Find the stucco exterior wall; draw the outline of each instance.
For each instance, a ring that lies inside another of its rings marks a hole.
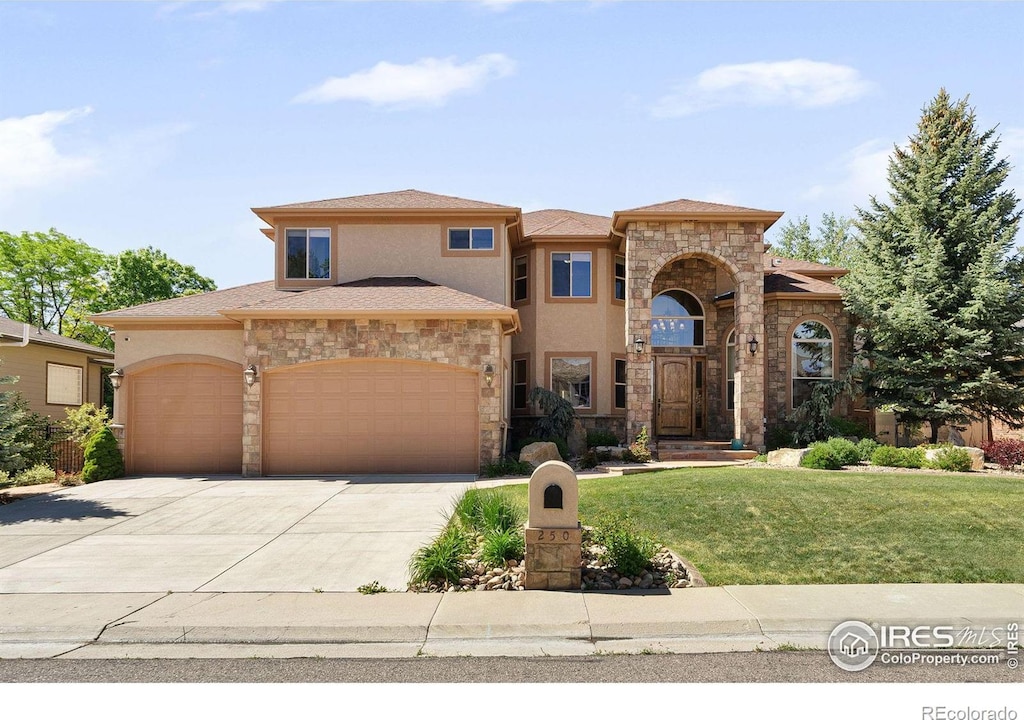
[[[15,390],[26,399],[32,411],[57,420],[65,419],[65,408],[74,406],[46,404],[47,362],[83,368],[83,401],[99,405],[102,401],[101,393],[100,368],[98,364],[88,362],[89,354],[33,343],[23,347],[0,347],[0,376],[15,376],[19,378],[17,383],[0,385],[0,391]]]
[[[255,364],[261,373],[273,368],[315,361],[357,358],[386,358],[415,360],[456,365],[478,371],[480,387],[480,463],[484,464],[497,460],[501,449],[502,431],[502,383],[498,381],[488,388],[483,375],[483,368],[490,363],[498,373],[503,364],[501,327],[497,320],[320,320],[246,320],[244,332],[244,365]],[[246,390],[243,401],[243,475],[254,476],[261,474],[262,416],[260,402],[261,382]]]
[[[614,250],[605,243],[536,243],[529,254],[529,277],[530,297],[528,302],[514,304],[520,313],[521,333],[513,337],[512,352],[517,356],[529,353],[529,386],[551,387],[550,362],[552,356],[592,358],[591,381],[591,409],[578,408],[579,416],[623,416],[625,411],[614,409],[613,385],[614,357],[625,355],[625,322],[624,303],[614,301]],[[550,274],[551,252],[592,252],[591,298],[550,298]],[[523,251],[515,251],[512,256],[522,255]]]

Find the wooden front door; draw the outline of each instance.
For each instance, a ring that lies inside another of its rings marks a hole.
[[[657,357],[657,384],[656,431],[658,435],[693,436],[703,436],[704,426],[703,418],[704,404],[704,379],[705,359],[685,356]]]

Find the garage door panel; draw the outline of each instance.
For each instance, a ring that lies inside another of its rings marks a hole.
[[[268,372],[263,376],[264,429],[264,473],[271,474],[312,473],[476,472],[478,465],[478,443],[477,374],[444,365],[385,359],[381,360],[326,363]],[[302,410],[296,408],[295,398],[317,398],[305,403]]]
[[[133,374],[129,392],[128,464],[130,472],[139,474],[168,473],[206,474],[211,473],[239,473],[241,469],[242,403],[243,386],[236,369],[201,363],[183,363],[163,366]]]

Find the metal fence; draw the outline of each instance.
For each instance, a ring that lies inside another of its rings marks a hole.
[[[84,466],[84,454],[82,448],[71,438],[68,430],[59,426],[51,425],[39,428],[35,435],[34,442],[44,462],[55,470],[67,473],[80,473]]]

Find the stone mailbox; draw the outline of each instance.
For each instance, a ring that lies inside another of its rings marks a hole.
[[[529,513],[526,531],[525,567],[525,589],[568,590],[579,590],[581,583],[581,530],[578,517],[578,480],[573,470],[562,461],[547,461],[534,471],[529,483]]]

